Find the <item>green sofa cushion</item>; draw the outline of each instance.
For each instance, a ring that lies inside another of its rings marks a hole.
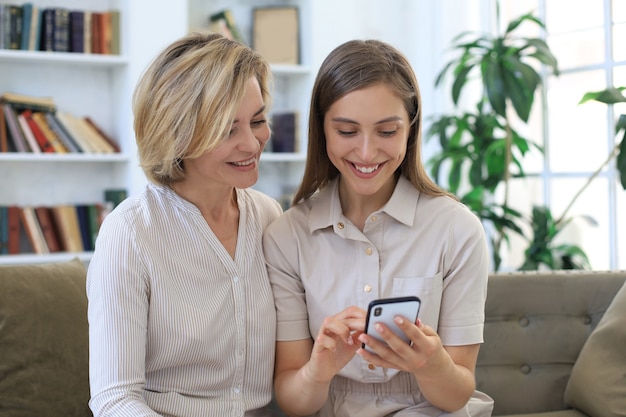
[[[87,302],[85,289],[86,269],[80,260],[76,259],[68,262],[33,265],[0,266],[0,417],[29,417],[36,416],[57,417],[89,416],[88,341]]]
[[[613,417],[626,415],[626,369],[624,365],[626,361],[626,283],[618,292],[602,318],[584,345],[574,366],[565,393],[565,401],[568,405],[584,412],[593,417]]]

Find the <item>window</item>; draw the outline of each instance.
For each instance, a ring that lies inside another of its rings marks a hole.
[[[542,0],[530,1],[500,0],[500,18],[503,25],[523,14],[531,12],[546,24],[546,33],[536,33],[536,27],[530,27],[527,36],[543,36],[558,60],[561,75],[557,77],[546,77],[528,126],[520,128],[528,138],[544,146],[544,155],[534,155],[525,161],[525,169],[530,176],[517,184],[510,195],[517,199],[510,202],[518,209],[528,214],[532,205],[547,205],[557,219],[567,210],[566,217],[572,220],[558,241],[578,244],[588,256],[593,269],[626,269],[626,192],[621,187],[618,174],[613,161],[602,170],[569,208],[570,203],[592,175],[603,165],[619,140],[614,133],[614,124],[619,114],[626,113],[626,104],[611,106],[596,102],[578,103],[586,92],[605,89],[609,86],[626,86],[626,48],[620,40],[626,39],[626,0]],[[506,264],[517,265],[523,262],[521,252],[520,259],[507,259]],[[525,242],[513,238],[512,244],[524,248]]]

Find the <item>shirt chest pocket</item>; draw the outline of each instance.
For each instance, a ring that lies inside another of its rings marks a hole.
[[[413,277],[394,277],[392,291],[393,297],[410,296],[417,296],[421,301],[420,310],[418,316],[422,322],[430,326],[436,330],[438,327],[438,323],[441,304],[443,283],[442,273],[433,276]]]

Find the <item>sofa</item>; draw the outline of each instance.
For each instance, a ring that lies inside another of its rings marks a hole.
[[[485,342],[481,348],[476,373],[478,389],[491,395],[495,401],[494,416],[510,415],[544,417],[626,417],[626,271],[602,272],[551,272],[495,274],[490,277],[486,309]],[[0,266],[0,417],[91,417],[89,407],[87,302],[85,292],[86,271],[82,262],[76,259],[57,263]]]

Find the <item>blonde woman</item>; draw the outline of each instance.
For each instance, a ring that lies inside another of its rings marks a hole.
[[[191,34],[170,44],[154,60],[139,80],[133,98],[134,124],[140,163],[150,183],[142,194],[124,201],[103,221],[88,272],[87,291],[89,301],[91,410],[97,416],[265,416],[271,397],[272,372],[274,363],[275,311],[261,247],[262,232],[282,212],[278,202],[249,188],[257,181],[259,159],[270,134],[267,118],[270,101],[268,86],[270,75],[267,61],[246,46],[214,34]]]

